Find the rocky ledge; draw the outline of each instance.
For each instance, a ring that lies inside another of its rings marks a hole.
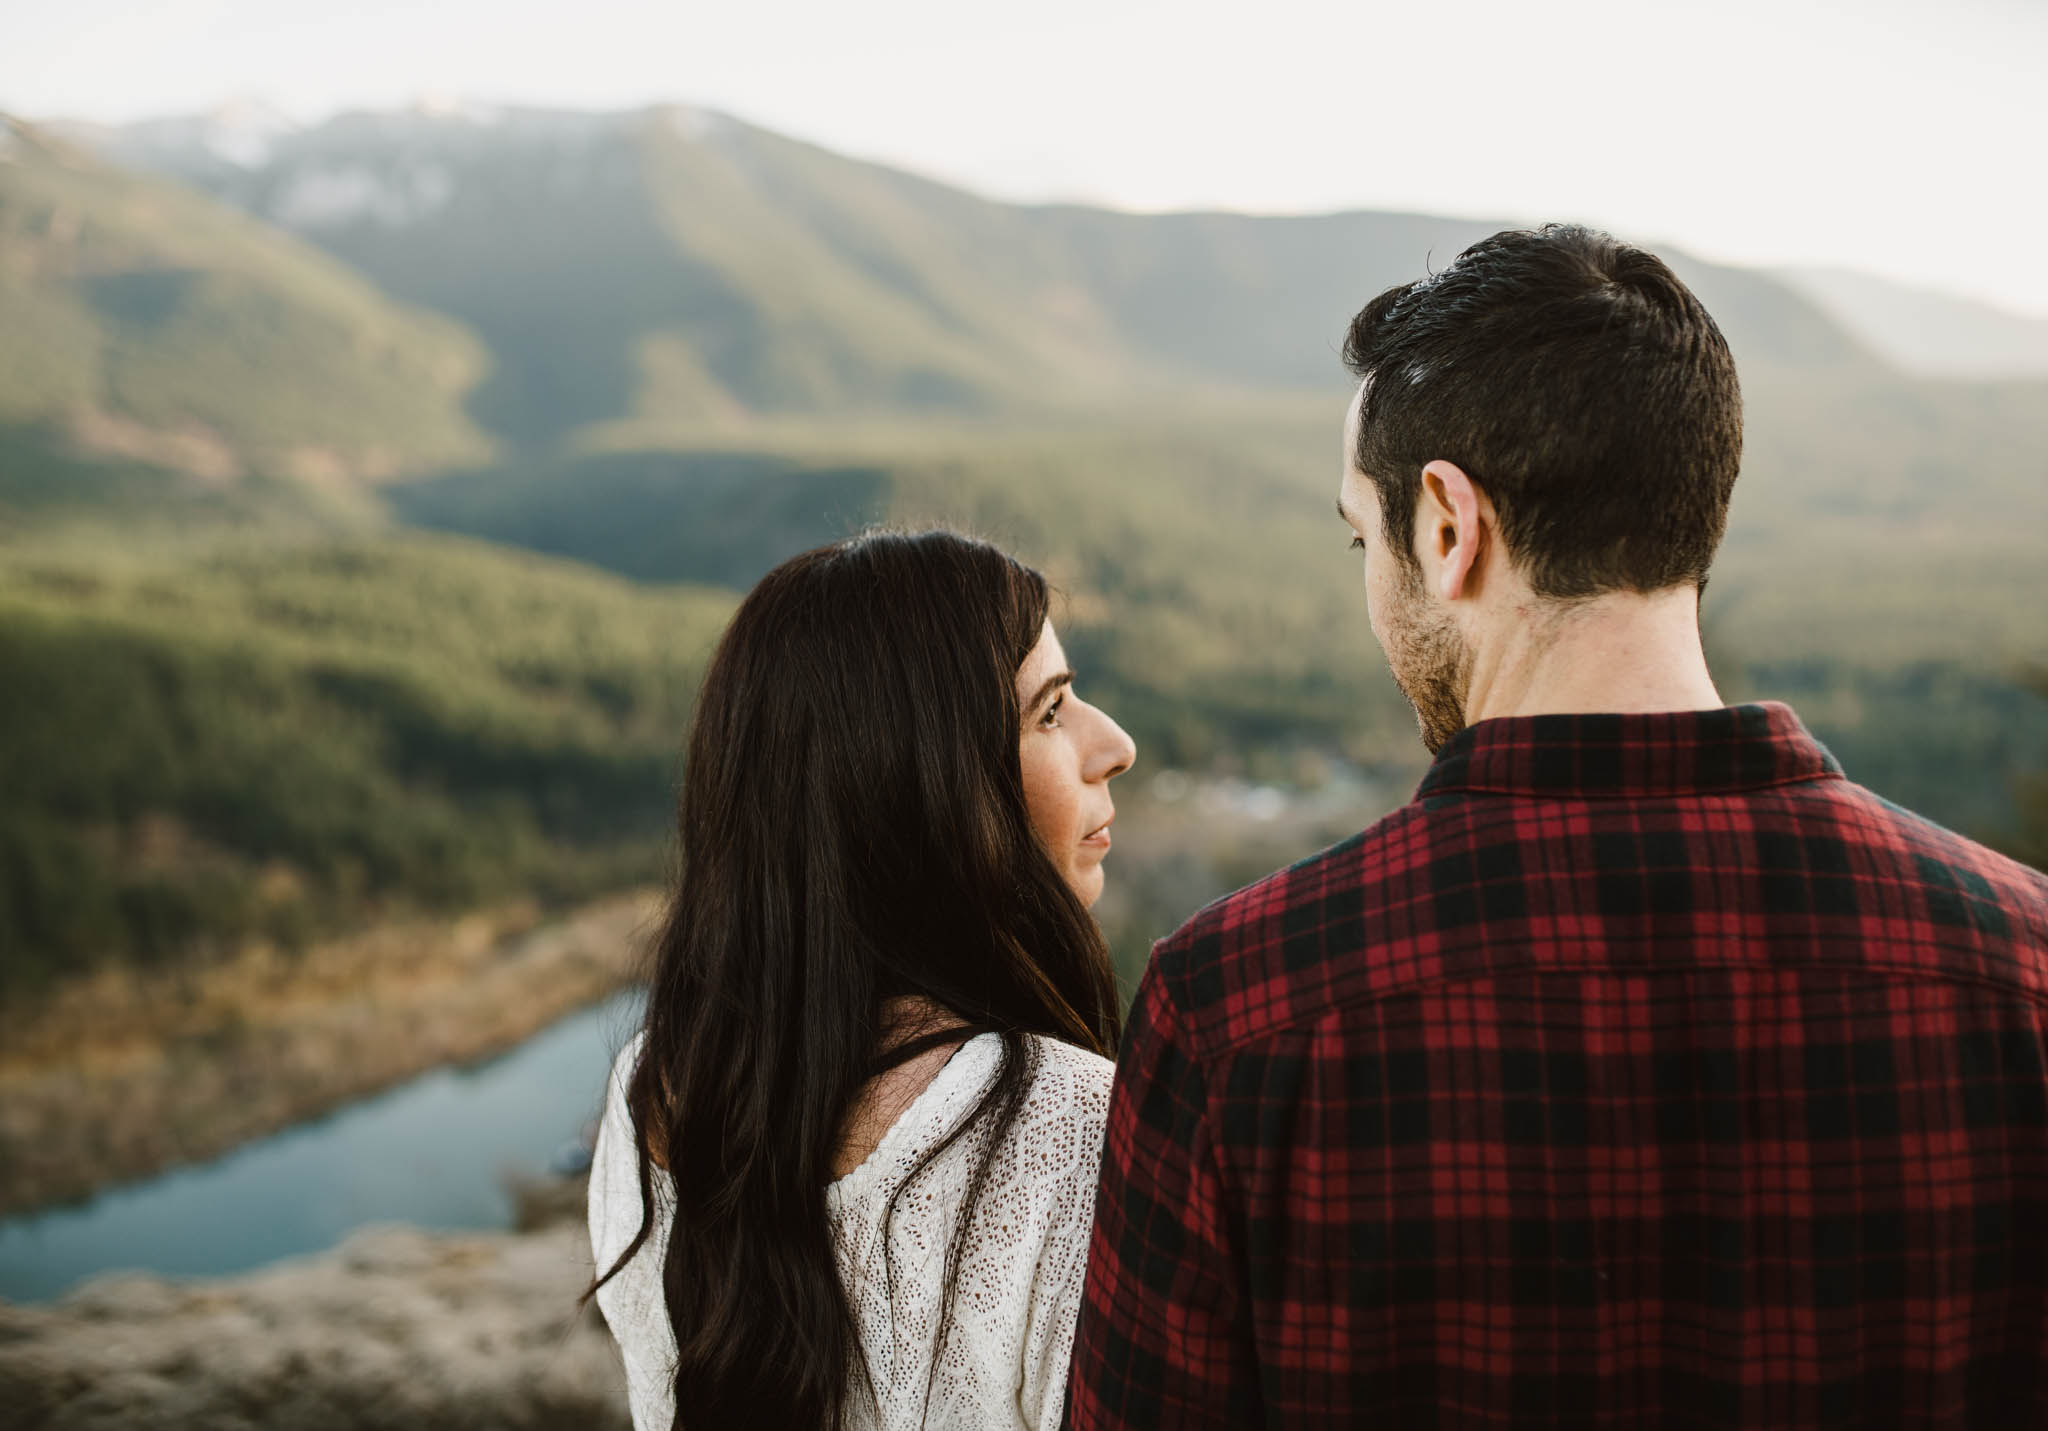
[[[25,1431],[109,1431],[113,1428],[159,1428],[163,1431],[366,1431],[371,1428],[623,1431],[631,1425],[617,1351],[594,1305],[579,1313],[575,1301],[590,1278],[590,1255],[580,1218],[521,1233],[444,1235],[397,1227],[365,1230],[330,1252],[220,1281],[173,1282],[141,1274],[98,1278],[48,1307],[0,1305],[0,1425]]]

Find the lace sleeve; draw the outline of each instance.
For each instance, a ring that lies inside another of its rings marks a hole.
[[[672,1378],[675,1345],[661,1293],[660,1272],[667,1238],[657,1178],[656,1223],[634,1260],[600,1290],[596,1299],[623,1357],[632,1414],[637,1431],[667,1431],[673,1420]],[[590,1176],[588,1210],[593,1256],[598,1275],[608,1271],[640,1228],[642,1208],[638,1184],[638,1155],[624,1089],[638,1058],[638,1038],[620,1054],[608,1080],[606,1103],[594,1149]]]
[[[1049,1145],[1058,1151],[1057,1165],[1044,1168],[1043,1207],[1045,1233],[1030,1280],[1030,1296],[1023,1338],[1018,1408],[1023,1424],[1038,1431],[1054,1431],[1061,1423],[1076,1325],[1082,1299],[1113,1066],[1102,1059],[1060,1050],[1065,1107],[1058,1118],[1060,1137]]]

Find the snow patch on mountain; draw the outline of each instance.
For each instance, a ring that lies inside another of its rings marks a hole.
[[[666,108],[666,118],[674,133],[685,140],[695,142],[717,137],[735,128],[734,121],[718,112],[689,105],[674,105]]]
[[[415,164],[388,176],[365,163],[308,166],[284,178],[266,205],[267,216],[284,227],[301,230],[337,227],[367,221],[393,228],[408,226],[446,206],[454,192],[454,178],[446,167],[435,164]]]
[[[237,167],[251,170],[263,167],[274,155],[281,140],[299,131],[302,126],[285,114],[260,102],[238,101],[223,106],[202,117],[196,126],[198,143],[211,155]]]
[[[413,114],[430,119],[454,120],[480,127],[496,127],[504,121],[506,113],[503,107],[485,104],[458,96],[439,92],[428,92],[417,96],[411,107]]]

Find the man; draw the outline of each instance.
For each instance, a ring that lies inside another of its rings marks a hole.
[[[1158,947],[1137,997],[1117,1077],[1070,1404],[1080,1431],[1111,1427],[2012,1427],[2048,1424],[2048,880],[1851,785],[1784,705],[1722,706],[1701,653],[1696,611],[1740,459],[1740,396],[1728,349],[1709,315],[1658,258],[1588,229],[1554,227],[1488,238],[1435,277],[1381,294],[1354,319],[1346,357],[1362,381],[1347,419],[1339,507],[1363,552],[1368,617],[1437,757],[1414,801],[1360,835],[1210,906]]]

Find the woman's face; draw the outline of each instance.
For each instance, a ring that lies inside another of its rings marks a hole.
[[[1049,620],[1015,677],[1022,716],[1020,752],[1025,798],[1032,827],[1058,870],[1086,905],[1092,905],[1103,891],[1103,861],[1111,845],[1109,826],[1115,813],[1107,782],[1130,767],[1136,755],[1132,739],[1106,714],[1081,700],[1072,689],[1073,675]]]

